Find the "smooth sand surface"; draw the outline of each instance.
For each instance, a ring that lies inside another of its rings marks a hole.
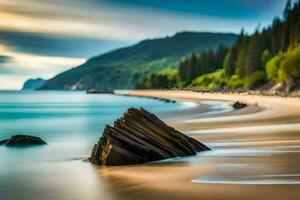
[[[227,200],[254,200],[258,199],[265,200],[296,200],[300,199],[300,98],[289,98],[231,94],[205,94],[183,91],[130,91],[125,94],[173,99],[179,101],[188,101],[202,103],[206,101],[219,101],[227,106],[237,100],[249,104],[248,108],[219,114],[203,115],[198,115],[199,109],[183,113],[172,113],[173,117],[178,114],[178,118],[169,118],[168,123],[183,132],[198,139],[211,147],[212,151],[200,153],[196,156],[169,160],[155,163],[135,166],[98,168],[99,174],[107,183],[107,189],[112,191],[115,199],[176,199]]]

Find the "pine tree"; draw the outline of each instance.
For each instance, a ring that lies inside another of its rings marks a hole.
[[[235,64],[236,56],[235,47],[232,47],[227,53],[224,59],[223,66],[223,67],[225,70],[226,75],[230,75],[229,76],[234,74],[235,72],[235,66],[234,68]]]
[[[291,0],[287,0],[286,7],[285,5],[284,14],[283,12],[284,19],[287,19],[289,14],[290,13],[292,9],[292,5]]]

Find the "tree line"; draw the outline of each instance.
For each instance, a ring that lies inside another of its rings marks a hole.
[[[243,28],[234,45],[229,48],[221,46],[215,50],[212,50],[198,54],[194,54],[182,59],[177,67],[172,72],[170,76],[168,71],[154,73],[139,80],[136,86],[138,88],[151,88],[192,87],[205,88],[212,89],[209,87],[226,88],[257,88],[269,82],[294,82],[300,78],[300,0],[294,3],[288,0],[282,16],[274,19],[271,25],[262,29],[259,26],[254,33],[250,35],[245,33]]]

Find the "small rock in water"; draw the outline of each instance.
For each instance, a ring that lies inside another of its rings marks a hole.
[[[123,117],[119,119],[115,122],[113,127],[109,126],[106,127],[103,134],[93,148],[90,160],[93,164],[114,166],[138,164],[170,158],[194,155],[198,152],[207,150],[211,150],[207,146],[196,140],[183,134],[175,129],[166,124],[153,114],[143,109],[139,109],[131,108],[125,113]]]
[[[247,104],[239,102],[238,100],[237,102],[236,102],[232,105],[234,109],[241,109],[247,107]]]
[[[15,135],[8,139],[0,141],[0,145],[5,145],[9,147],[27,146],[36,145],[41,145],[48,144],[40,138],[39,137],[24,135]]]
[[[91,88],[87,90],[86,93],[89,94],[115,94],[113,90],[109,88],[99,89],[95,88]]]

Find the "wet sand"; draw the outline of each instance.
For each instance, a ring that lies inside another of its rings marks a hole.
[[[172,159],[165,161],[136,166],[97,168],[98,174],[107,184],[107,189],[113,193],[114,199],[182,199],[237,200],[276,199],[281,200],[285,199],[294,200],[299,199],[300,195],[300,98],[291,98],[241,95],[205,94],[180,91],[131,91],[129,95],[139,95],[173,99],[179,101],[203,102],[207,100],[233,102],[239,100],[250,105],[244,109],[215,115],[201,116],[194,112],[186,112],[184,119],[181,113],[178,118],[172,118],[167,122],[179,130],[200,140],[212,148],[212,151],[200,153],[196,156],[184,158]]]

